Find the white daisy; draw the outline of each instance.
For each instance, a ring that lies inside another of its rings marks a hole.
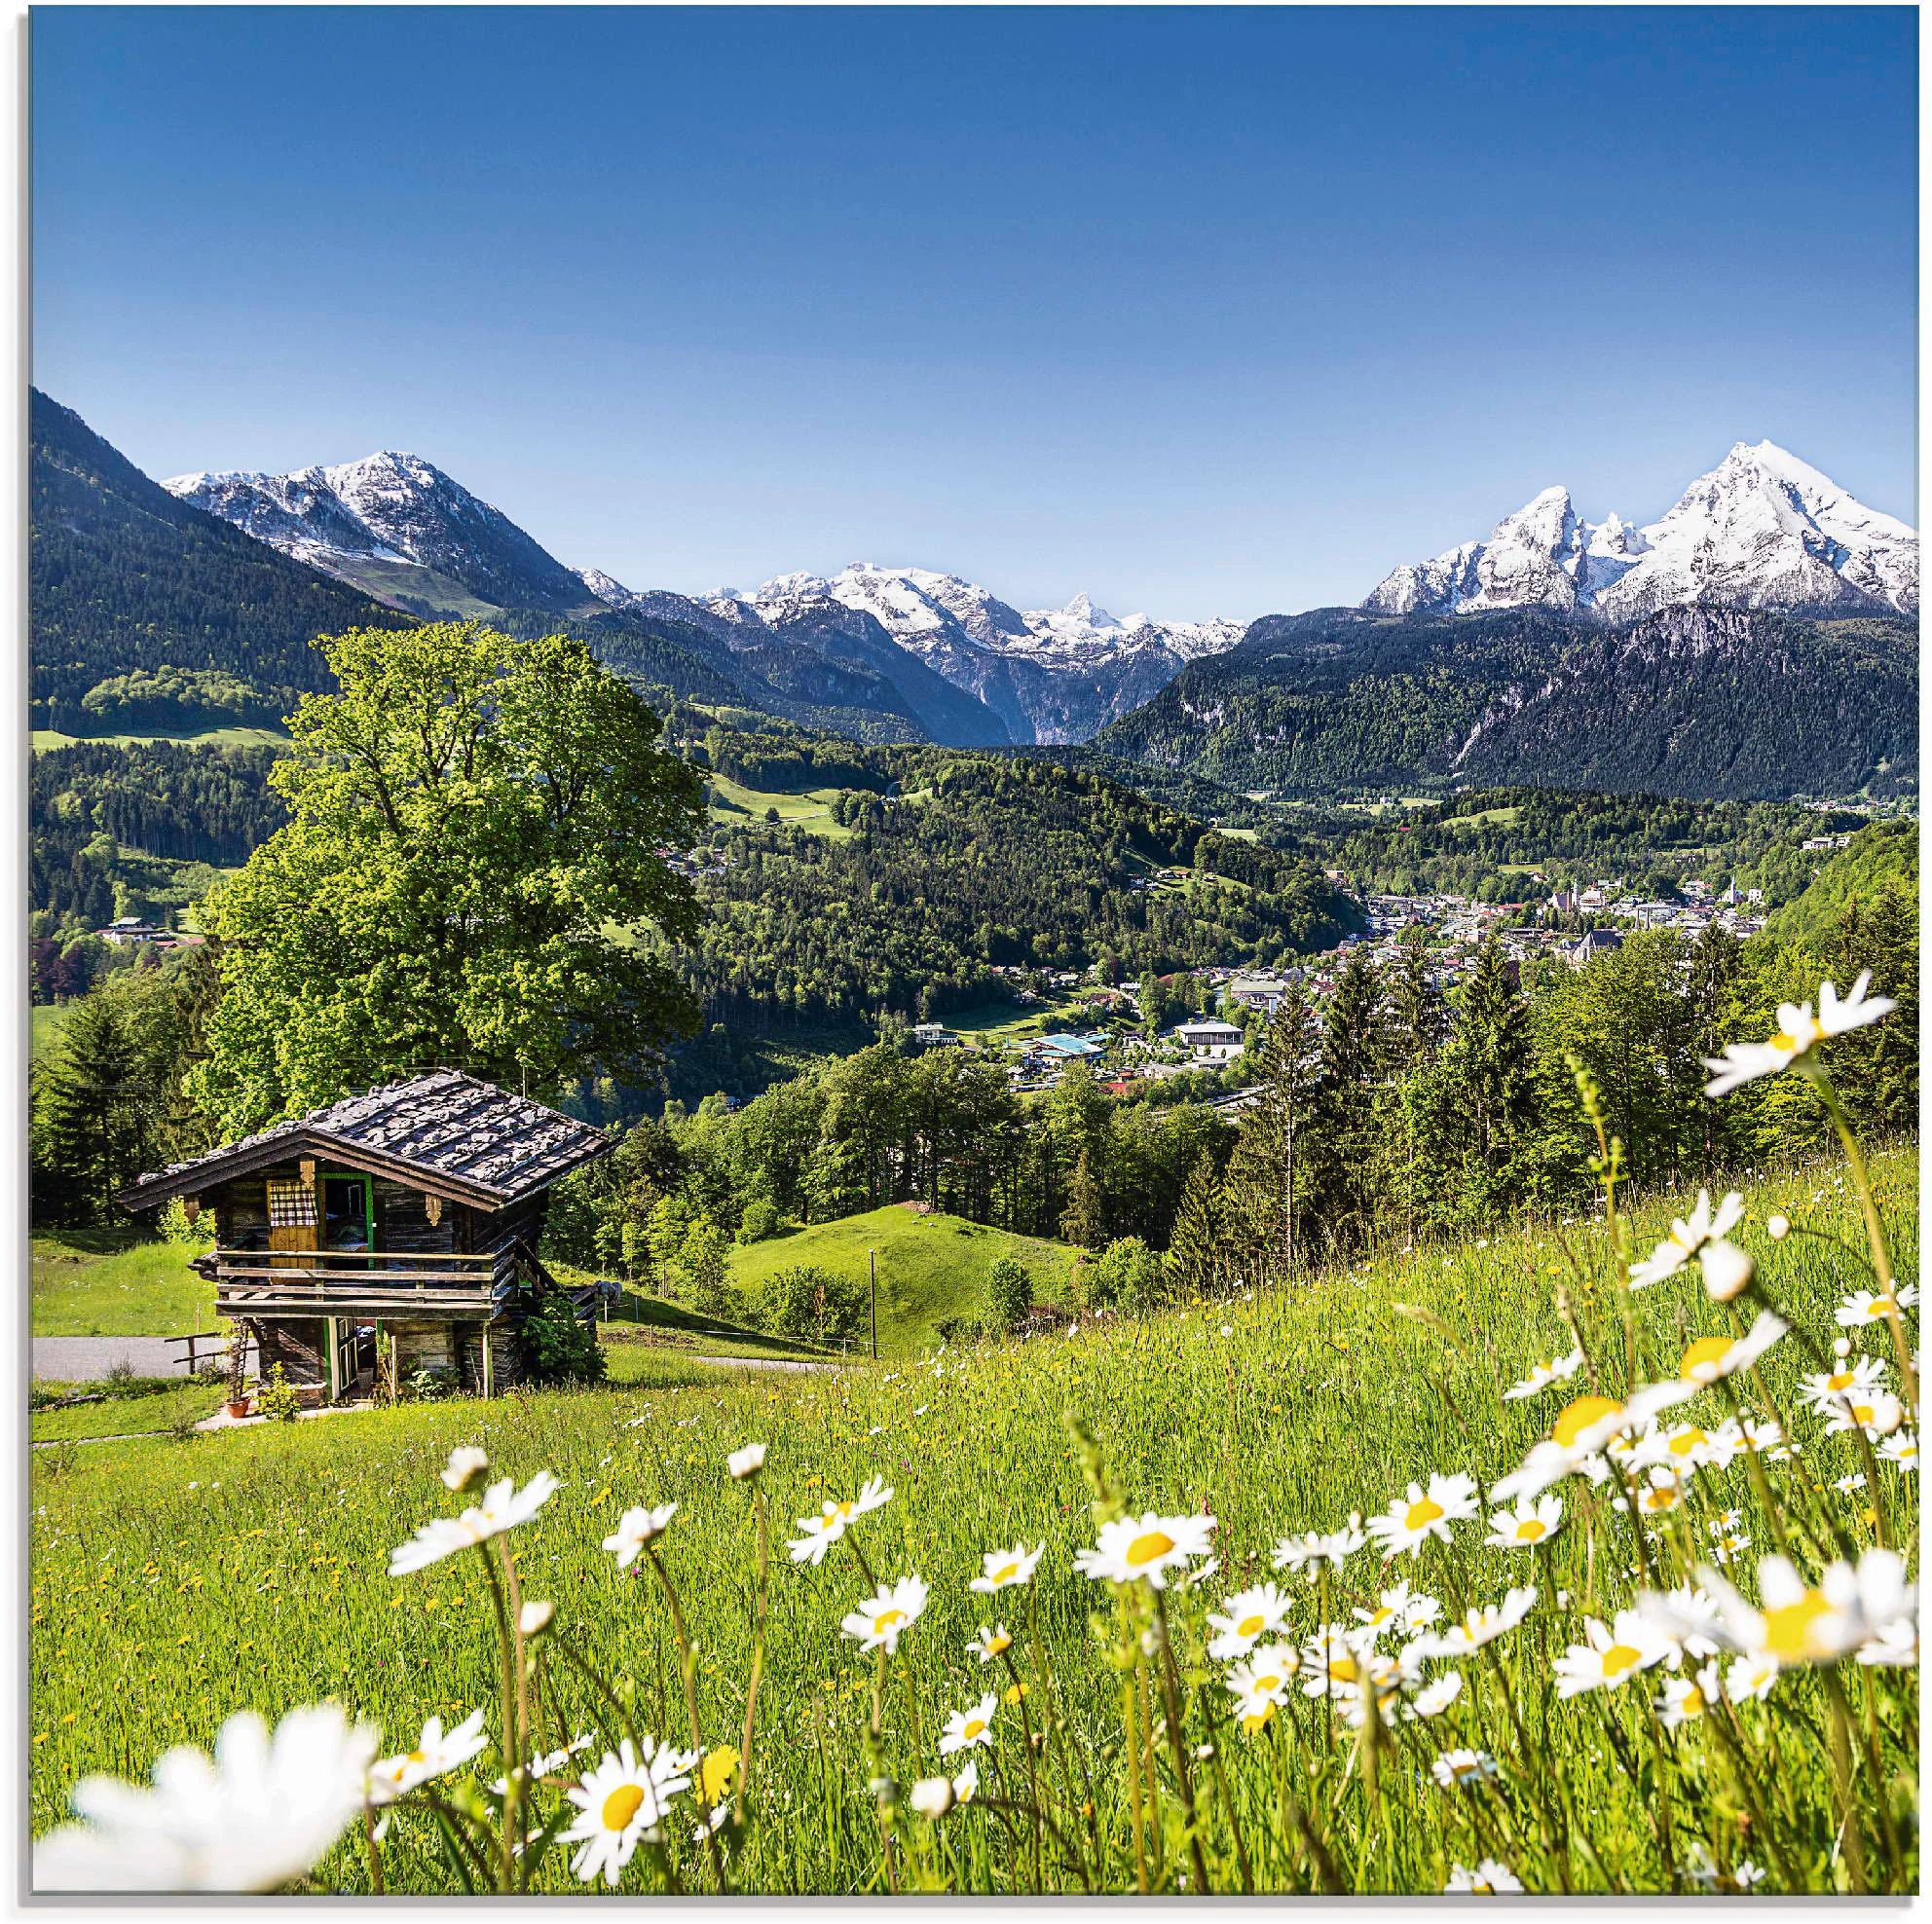
[[[453,1450],[447,1463],[439,1475],[447,1488],[454,1493],[462,1492],[486,1471],[488,1466],[487,1454],[480,1448],[473,1446],[460,1446]]]
[[[1800,1380],[1801,1392],[1810,1408],[1822,1415],[1832,1415],[1848,1402],[1868,1399],[1885,1388],[1886,1365],[1882,1360],[1867,1355],[1848,1360],[1833,1371],[1803,1374]]]
[[[644,1738],[642,1759],[626,1737],[614,1754],[607,1752],[600,1763],[565,1794],[580,1814],[558,1837],[559,1842],[580,1844],[570,1866],[577,1880],[588,1883],[601,1874],[612,1888],[641,1842],[662,1842],[662,1825],[671,1795],[688,1789],[696,1753],[680,1753]]]
[[[1665,1681],[1662,1693],[1654,1707],[1665,1728],[1675,1729],[1704,1715],[1712,1704],[1720,1700],[1722,1691],[1719,1669],[1715,1662],[1702,1667],[1691,1679],[1672,1678]]]
[[[985,1553],[983,1557],[984,1574],[971,1580],[970,1589],[981,1594],[992,1594],[1003,1588],[1022,1585],[1030,1580],[1045,1548],[1044,1542],[1029,1550],[1022,1540],[1009,1549]]]
[[[1900,1429],[1895,1433],[1884,1438],[1878,1446],[1877,1453],[1880,1459],[1890,1462],[1903,1474],[1915,1474],[1918,1451],[1914,1430]]]
[[[539,1470],[521,1492],[513,1492],[511,1480],[506,1478],[489,1487],[479,1503],[455,1518],[437,1518],[420,1527],[412,1540],[392,1551],[388,1573],[394,1577],[418,1571],[514,1528],[534,1516],[560,1485],[547,1470]]]
[[[1535,1364],[1526,1377],[1503,1392],[1503,1400],[1519,1400],[1538,1395],[1552,1385],[1566,1380],[1575,1374],[1585,1360],[1581,1349],[1573,1349],[1568,1354]]]
[[[619,1519],[615,1533],[602,1541],[602,1548],[614,1554],[617,1570],[623,1571],[632,1565],[648,1543],[664,1534],[678,1507],[673,1501],[655,1508],[638,1507],[627,1509]]]
[[[1564,1700],[1587,1690],[1619,1686],[1643,1670],[1669,1657],[1673,1646],[1652,1622],[1636,1610],[1619,1610],[1610,1628],[1594,1617],[1584,1619],[1585,1644],[1572,1646],[1553,1662],[1558,1697]]]
[[[1210,1658],[1226,1661],[1245,1655],[1263,1637],[1277,1634],[1284,1628],[1289,1609],[1287,1598],[1271,1582],[1237,1591],[1224,1600],[1219,1611],[1210,1613],[1207,1621],[1213,1634],[1208,1646]]]
[[[1481,1894],[1486,1895],[1520,1893],[1525,1888],[1511,1871],[1494,1859],[1484,1857],[1473,1869],[1459,1864],[1453,1865],[1450,1878],[1443,1888],[1446,1893]]]
[[[1300,1653],[1290,1645],[1273,1642],[1254,1650],[1245,1661],[1231,1668],[1224,1681],[1226,1688],[1239,1700],[1241,1716],[1254,1715],[1261,1706],[1283,1704],[1301,1664]]]
[[[244,1711],[230,1718],[217,1733],[213,1757],[187,1745],[168,1750],[155,1761],[151,1789],[100,1774],[84,1778],[70,1793],[70,1803],[83,1823],[61,1826],[34,1844],[32,1882],[36,1892],[274,1892],[313,1869],[363,1806],[366,1774],[378,1740],[375,1726],[351,1724],[338,1705],[317,1705],[291,1710],[271,1732],[259,1714]]]
[[[1727,1044],[1722,1058],[1705,1058],[1704,1066],[1715,1073],[1704,1093],[1715,1099],[1754,1079],[1792,1066],[1808,1067],[1802,1059],[1817,1043],[1879,1019],[1897,1006],[1891,998],[1867,996],[1871,971],[1861,972],[1847,996],[1840,999],[1830,980],[1820,985],[1818,1014],[1814,1018],[1810,1005],[1780,1004],[1777,1032],[1763,1044]]]
[[[1412,1481],[1405,1496],[1393,1499],[1387,1512],[1369,1520],[1368,1529],[1384,1546],[1385,1561],[1405,1550],[1413,1554],[1430,1537],[1450,1541],[1449,1524],[1477,1514],[1474,1480],[1466,1474],[1444,1475],[1431,1473],[1427,1491]]]
[[[948,1756],[977,1745],[990,1748],[993,1742],[990,1726],[997,1708],[997,1697],[988,1692],[968,1710],[949,1714],[938,1745],[940,1755]]]
[[[1914,1306],[1919,1297],[1914,1285],[1907,1284],[1897,1288],[1889,1295],[1861,1290],[1852,1292],[1841,1302],[1836,1313],[1836,1321],[1839,1326],[1848,1328],[1887,1321],[1895,1309],[1900,1311]]]
[[[1897,1431],[1904,1422],[1904,1409],[1898,1398],[1884,1391],[1843,1399],[1827,1420],[1827,1433],[1847,1433],[1854,1428],[1862,1429],[1870,1440],[1877,1441]]]
[[[1096,1547],[1076,1553],[1075,1567],[1096,1580],[1124,1581],[1144,1580],[1157,1589],[1166,1588],[1167,1573],[1192,1557],[1208,1554],[1208,1538],[1215,1525],[1211,1515],[1166,1516],[1149,1512],[1139,1518],[1124,1517],[1102,1526]]]
[[[1678,1370],[1681,1379],[1704,1387],[1751,1366],[1788,1332],[1790,1325],[1770,1309],[1761,1311],[1748,1333],[1742,1337],[1712,1336],[1696,1340],[1687,1349]]]
[[[787,1540],[792,1562],[819,1565],[854,1520],[887,1503],[896,1493],[878,1477],[869,1480],[856,1498],[842,1501],[826,1500],[817,1516],[798,1519],[801,1537]]]
[[[1593,1394],[1574,1399],[1558,1416],[1548,1438],[1533,1447],[1517,1469],[1494,1483],[1491,1495],[1502,1502],[1537,1496],[1568,1474],[1591,1470],[1591,1462],[1616,1437],[1642,1427],[1662,1410],[1696,1394],[1698,1385],[1678,1381],[1642,1386],[1625,1401]]]
[[[1806,1583],[1790,1560],[1780,1555],[1762,1559],[1758,1573],[1763,1609],[1754,1609],[1716,1572],[1699,1572],[1712,1597],[1718,1630],[1728,1646],[1748,1654],[1764,1652],[1783,1666],[1832,1662],[1895,1622],[1915,1618],[1915,1590],[1907,1578],[1905,1563],[1894,1551],[1874,1549],[1864,1553],[1856,1566],[1840,1561],[1830,1565],[1814,1587]]]
[[[915,1813],[935,1822],[946,1815],[956,1801],[954,1788],[951,1779],[943,1776],[915,1781],[908,1800]]]
[[[1532,1549],[1551,1536],[1561,1525],[1564,1504],[1556,1495],[1546,1494],[1536,1499],[1525,1499],[1513,1510],[1503,1508],[1494,1511],[1489,1518],[1491,1534],[1485,1540],[1489,1545],[1506,1549]]]
[[[1725,1695],[1733,1705],[1753,1700],[1763,1701],[1767,1697],[1780,1673],[1781,1667],[1776,1658],[1765,1652],[1761,1651],[1740,1656],[1728,1667],[1725,1680]]]
[[[1471,1608],[1461,1620],[1437,1636],[1420,1640],[1420,1654],[1448,1656],[1471,1653],[1519,1626],[1536,1603],[1539,1593],[1534,1584],[1508,1589],[1501,1605]]]
[[[728,1454],[726,1460],[727,1472],[735,1480],[746,1480],[756,1476],[762,1469],[766,1456],[766,1445],[754,1442]]]
[[[1464,1675],[1459,1669],[1447,1672],[1418,1692],[1413,1702],[1413,1712],[1420,1718],[1428,1719],[1440,1715],[1459,1699],[1464,1685]]]
[[[866,1601],[841,1620],[841,1633],[859,1642],[862,1652],[881,1647],[890,1655],[896,1653],[899,1640],[923,1611],[930,1596],[927,1584],[913,1572]]]
[[[970,1641],[968,1646],[978,1657],[984,1667],[1011,1647],[1013,1639],[1006,1626],[1002,1623],[990,1628],[984,1625],[979,1626],[976,1638]]]
[[[1500,1778],[1501,1768],[1496,1758],[1487,1752],[1464,1748],[1450,1751],[1437,1757],[1430,1765],[1431,1775],[1442,1789],[1471,1790]]]
[[[1668,1236],[1656,1245],[1651,1257],[1629,1267],[1629,1279],[1632,1290],[1651,1286],[1668,1278],[1712,1242],[1722,1240],[1743,1215],[1743,1197],[1734,1191],[1726,1195],[1714,1213],[1708,1190],[1700,1189],[1697,1203],[1688,1219],[1674,1219]]]
[[[424,1725],[413,1751],[374,1762],[368,1772],[369,1801],[378,1806],[390,1803],[422,1784],[455,1769],[481,1752],[489,1741],[483,1730],[484,1712],[480,1709],[446,1734],[439,1717],[431,1717]]]

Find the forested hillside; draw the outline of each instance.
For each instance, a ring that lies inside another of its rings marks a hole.
[[[1194,663],[1152,701],[1100,732],[1096,749],[1198,774],[1240,790],[1269,788],[1317,796],[1376,791],[1438,793],[1452,781],[1492,785],[1562,781],[1566,787],[1725,798],[1894,795],[1916,786],[1916,630],[1904,619],[1803,620],[1759,610],[1670,609],[1626,628],[1610,630],[1536,608],[1491,614],[1383,616],[1363,610],[1331,609],[1257,621],[1234,650]]]
[[[1804,891],[1771,919],[1766,932],[1784,940],[1819,942],[1849,915],[1869,918],[1890,896],[1915,918],[1918,901],[1918,829],[1915,821],[1875,823],[1861,831],[1827,862]]]
[[[726,832],[718,848],[727,867],[705,884],[710,917],[688,963],[709,1011],[736,1026],[864,1024],[888,1010],[926,1019],[974,1006],[1005,993],[993,966],[1080,970],[1110,954],[1128,977],[1219,963],[1264,961],[1331,944],[1356,922],[1354,909],[1312,862],[1224,836],[1102,778],[1046,764],[939,750],[850,750],[790,760],[783,747],[762,737],[713,736],[713,767],[751,786],[850,787],[833,811],[839,836],[806,836],[768,823]],[[1186,882],[1156,883],[1161,868],[1192,868]]]
[[[173,498],[136,469],[71,412],[36,390],[31,395],[29,581],[32,613],[31,686],[33,725],[78,733],[203,728],[278,720],[303,691],[327,686],[327,669],[309,644],[316,635],[356,627],[407,625],[411,620]]]
[[[1533,865],[1549,879],[1621,874],[1661,896],[1695,876],[1719,891],[1734,878],[1741,887],[1761,887],[1773,905],[1801,894],[1825,856],[1802,850],[1804,840],[1860,827],[1864,817],[1772,802],[1704,802],[1648,796],[1512,787],[1469,791],[1448,801],[1345,832],[1330,844],[1332,860],[1360,890],[1404,894],[1443,890],[1482,899],[1515,900],[1526,887],[1521,870]]]
[[[157,906],[137,893],[157,867],[166,874],[177,865],[237,866],[286,818],[281,802],[266,786],[266,774],[278,752],[267,748],[217,748],[161,742],[124,746],[83,743],[35,755],[29,762],[29,906],[56,925],[98,926],[121,912],[152,913]]]

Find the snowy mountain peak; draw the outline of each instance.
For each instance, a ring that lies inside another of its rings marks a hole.
[[[587,585],[501,512],[418,455],[387,449],[354,462],[312,466],[281,475],[242,472],[188,474],[162,483],[170,492],[297,559],[397,602],[447,606],[468,597],[491,605],[560,610],[584,606]]]
[[[1663,607],[1694,603],[1817,610],[1917,612],[1917,536],[1902,522],[1864,505],[1820,471],[1768,440],[1735,444],[1716,468],[1692,482],[1674,506],[1654,523],[1637,529],[1614,514],[1594,525],[1577,519],[1567,489],[1547,488],[1486,537],[1393,572],[1361,604],[1382,612],[1471,612],[1529,605],[1582,610],[1612,620],[1634,619]]]

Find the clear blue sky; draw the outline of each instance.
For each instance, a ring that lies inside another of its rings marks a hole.
[[[1059,604],[1083,588],[1116,612],[1239,617],[1361,597],[1388,568],[1479,534],[1544,485],[1567,482],[1583,512],[1649,520],[1736,440],[1776,439],[1876,506],[1913,520],[1915,18],[1910,9],[208,9],[46,7],[33,16],[36,379],[151,473],[346,461],[386,446],[417,451],[500,506],[568,563],[690,592],[859,559],[963,573],[1022,607]]]

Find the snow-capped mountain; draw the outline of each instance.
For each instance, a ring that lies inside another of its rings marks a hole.
[[[1611,621],[1634,620],[1664,607],[1700,603],[1803,611],[1917,613],[1919,538],[1912,528],[1860,502],[1822,473],[1768,441],[1735,445],[1718,467],[1694,481],[1663,518],[1636,528],[1613,515],[1594,525],[1577,517],[1568,490],[1554,486],[1498,524],[1486,538],[1393,571],[1360,605],[1383,612],[1477,612],[1531,605],[1584,611]]]
[[[591,604],[582,582],[515,524],[421,457],[388,450],[353,462],[313,466],[283,475],[234,472],[180,475],[162,483],[170,493],[242,528],[280,551],[399,605],[464,609],[464,598],[493,606],[561,611]]]
[[[1238,622],[1162,623],[1138,613],[1118,620],[1082,593],[1062,609],[1021,611],[980,585],[947,574],[855,562],[831,577],[800,572],[774,577],[750,593],[724,588],[697,603],[662,591],[635,594],[600,571],[583,571],[578,578],[609,605],[699,625],[740,650],[779,641],[799,642],[849,659],[856,648],[876,663],[880,645],[889,644],[994,713],[1007,738],[1020,743],[1079,741],[1146,699],[1188,662],[1234,646],[1245,630]]]

